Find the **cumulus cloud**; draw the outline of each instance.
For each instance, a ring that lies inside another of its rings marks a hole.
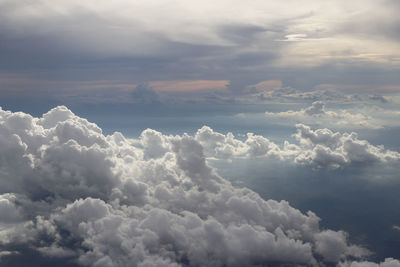
[[[282,112],[266,112],[265,114],[268,118],[280,120],[283,123],[289,123],[298,122],[316,125],[330,125],[336,127],[368,128],[376,129],[384,127],[384,122],[376,118],[372,117],[370,112],[361,112],[358,110],[348,110],[344,109],[336,110],[327,110],[325,107],[325,102],[321,101],[315,101],[309,107],[296,111],[290,110]]]
[[[243,157],[250,157],[273,156],[280,157],[281,152],[278,146],[263,136],[255,135],[252,133],[247,133],[247,138],[244,142],[239,140],[231,133],[225,135],[214,131],[210,127],[204,126],[196,132],[195,138],[204,148],[206,155],[213,157],[220,158]]]
[[[0,233],[1,261],[13,258],[29,261],[29,255],[24,255],[28,248],[43,256],[42,261],[61,260],[85,266],[191,266],[242,266],[265,265],[271,262],[287,266],[311,265],[316,266],[328,262],[345,262],[367,256],[369,251],[359,246],[350,244],[346,232],[320,228],[318,216],[311,212],[303,213],[292,207],[285,201],[265,200],[249,189],[234,187],[207,165],[207,155],[224,155],[225,152],[258,156],[278,153],[279,149],[268,140],[251,134],[241,143],[231,135],[221,135],[204,126],[195,136],[165,136],[152,130],[143,132],[139,142],[126,138],[118,132],[105,137],[99,127],[75,115],[65,107],[61,106],[51,110],[40,118],[35,118],[27,114],[0,110]],[[304,126],[299,126],[298,136],[302,138],[304,146],[314,144],[323,145],[334,151],[341,139],[357,140],[351,137],[326,132],[312,131]],[[361,142],[355,157],[371,148],[368,144]]]
[[[309,165],[319,168],[335,169],[348,166],[352,164],[365,165],[375,163],[397,163],[400,159],[400,153],[395,151],[387,150],[382,146],[374,146],[367,141],[358,139],[357,133],[346,133],[334,132],[325,128],[313,130],[308,126],[303,124],[296,124],[297,133],[293,135],[298,143],[289,143],[287,140],[282,147],[271,141],[265,137],[251,133],[247,134],[244,140],[237,139],[232,133],[223,134],[216,132],[208,126],[204,126],[196,132],[193,138],[201,145],[206,158],[211,159],[215,159],[230,160],[234,158],[272,158],[282,160],[288,160],[303,165]],[[163,156],[168,152],[175,137],[162,135],[163,134],[147,128],[141,135],[140,140],[145,157],[150,157],[159,158]],[[325,112],[322,106],[318,104],[306,110],[315,114]]]
[[[325,105],[324,103],[320,101],[315,101],[317,102],[313,102],[311,106],[305,109],[304,108],[304,113],[311,116],[316,115],[322,115],[326,114],[325,109]]]
[[[319,167],[335,168],[351,164],[368,164],[378,162],[397,162],[400,158],[400,153],[393,151],[385,150],[383,146],[375,146],[364,140],[359,140],[357,133],[345,133],[333,132],[328,129],[318,129],[314,131],[308,126],[301,124],[296,124],[297,132],[294,136],[299,141],[300,145],[299,153],[295,156],[295,162],[302,164],[313,164]]]
[[[360,257],[363,255],[364,251],[356,246],[347,246],[347,234],[342,231],[337,231],[327,230],[319,233],[316,238],[316,250],[324,256],[327,261],[333,262],[337,262],[345,255]]]

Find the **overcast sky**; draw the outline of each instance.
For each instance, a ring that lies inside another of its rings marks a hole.
[[[322,88],[329,88],[355,93],[391,93],[400,91],[400,79],[398,74],[400,63],[399,24],[399,2],[394,0],[318,1],[313,0],[301,1],[203,1],[196,3],[184,1],[62,1],[13,1],[1,0],[0,5],[0,54],[2,59],[0,65],[1,97],[18,97],[25,94],[30,96],[89,102],[109,101],[116,102],[134,101],[131,93],[138,84],[147,83],[156,91],[166,92],[177,91],[181,95],[190,92],[229,94],[237,95],[249,92],[248,88],[266,81],[269,85],[268,90],[288,86],[304,91]]]

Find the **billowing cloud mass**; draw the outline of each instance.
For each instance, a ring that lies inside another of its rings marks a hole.
[[[319,167],[327,167],[334,168],[345,165],[354,163],[357,164],[368,164],[376,162],[396,162],[400,160],[400,153],[388,150],[384,150],[384,146],[377,146],[371,145],[367,140],[359,140],[356,133],[346,133],[342,134],[337,132],[335,133],[327,129],[319,129],[315,131],[311,130],[310,127],[298,123],[295,137],[300,143],[300,152],[296,155],[295,162],[300,163],[315,164]]]
[[[125,138],[120,132],[105,137],[99,127],[75,115],[64,106],[59,106],[38,118],[19,112],[0,111],[0,246],[1,252],[0,261],[19,266],[22,261],[31,261],[25,252],[32,250],[41,256],[43,261],[58,260],[64,264],[71,263],[88,266],[241,266],[275,264],[289,266],[316,265],[341,262],[347,265],[347,260],[362,259],[369,255],[369,251],[359,246],[350,244],[346,232],[319,228],[319,218],[312,212],[303,213],[283,201],[265,200],[253,191],[243,188],[235,188],[207,165],[205,154],[217,143],[225,143],[225,147],[214,148],[216,155],[246,151],[249,155],[271,154],[280,153],[276,145],[258,136],[248,135],[247,141],[239,143],[232,135],[223,136],[204,126],[194,137],[185,134],[181,136],[165,136],[153,130],[144,131],[139,142]],[[348,152],[348,160],[361,160],[368,154],[368,159],[387,158],[387,152],[383,152],[352,135],[342,135],[324,130],[312,131],[302,124],[297,135],[303,146],[314,146],[314,150],[329,149],[334,153],[341,146],[355,152]],[[307,155],[300,157],[305,162],[314,157]],[[389,258],[382,266],[387,263],[399,263]]]
[[[265,137],[248,132],[246,139],[242,141],[236,138],[232,133],[224,134],[216,132],[209,127],[205,126],[198,130],[193,138],[202,145],[206,158],[226,159],[239,158],[271,158],[283,160],[289,160],[301,165],[310,165],[319,168],[326,168],[333,169],[347,166],[351,164],[359,164],[360,166],[373,163],[397,163],[400,159],[400,153],[395,151],[385,150],[383,146],[374,146],[367,141],[358,139],[357,133],[344,133],[334,132],[328,129],[318,129],[314,131],[310,127],[303,124],[296,124],[297,132],[294,136],[298,143],[294,144],[285,141],[282,147],[279,146]],[[145,130],[142,134],[141,138],[145,154],[161,156],[168,151],[169,141],[171,137],[165,136],[153,130]]]

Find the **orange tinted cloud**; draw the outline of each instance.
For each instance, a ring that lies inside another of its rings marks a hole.
[[[186,92],[207,91],[213,91],[217,90],[219,91],[223,91],[227,90],[227,86],[230,82],[227,80],[194,80],[190,81],[162,81],[150,82],[149,85],[158,91],[163,92]]]

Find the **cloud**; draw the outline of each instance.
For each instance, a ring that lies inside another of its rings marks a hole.
[[[336,168],[352,164],[368,164],[378,162],[397,162],[400,158],[400,153],[388,150],[384,150],[384,146],[377,146],[371,145],[367,140],[359,140],[356,133],[335,133],[328,129],[318,129],[314,131],[309,127],[302,124],[296,125],[297,133],[294,135],[300,144],[301,149],[295,158],[295,162],[302,164],[312,164],[321,167]]]
[[[265,137],[248,132],[244,140],[237,139],[232,133],[223,134],[216,132],[208,126],[204,126],[195,133],[194,138],[203,148],[205,156],[210,159],[215,159],[230,160],[234,158],[265,158],[266,161],[269,158],[292,161],[298,164],[331,169],[342,168],[356,163],[360,166],[375,163],[397,163],[400,159],[400,153],[395,151],[385,150],[383,146],[374,146],[367,141],[358,139],[357,133],[344,133],[334,132],[328,129],[322,129],[312,130],[310,127],[303,124],[296,124],[297,132],[294,136],[298,143],[292,143],[285,141],[282,147],[279,146]],[[155,157],[161,157],[166,153],[172,137],[165,136],[152,130],[145,130],[141,136],[141,141],[146,155],[155,155]],[[326,112],[319,107],[312,107],[311,112],[316,113]],[[154,144],[159,144],[155,149]]]
[[[217,155],[230,150],[255,156],[278,153],[275,145],[264,138],[249,134],[246,141],[240,143],[231,135],[221,135],[204,126],[195,136],[166,136],[149,129],[143,132],[139,140],[126,139],[120,132],[105,137],[99,127],[75,115],[64,106],[59,106],[38,118],[20,112],[16,113],[0,110],[0,227],[0,246],[4,252],[1,257],[2,261],[18,258],[25,263],[29,260],[28,248],[43,256],[41,263],[62,261],[87,266],[209,266],[241,266],[264,265],[272,262],[291,266],[306,265],[317,266],[324,263],[360,259],[370,254],[368,250],[349,243],[347,233],[319,228],[320,219],[312,212],[303,213],[292,207],[285,201],[265,200],[249,189],[234,187],[207,165],[207,154]],[[305,126],[298,126],[302,146],[322,145],[333,150],[345,140],[343,146],[362,146],[350,150],[358,156],[371,150],[377,158],[389,156],[364,142],[359,141],[352,135],[342,135],[324,130],[312,131]],[[220,142],[233,147],[219,150]]]
[[[325,107],[325,102],[321,101],[315,101],[309,107],[295,111],[291,110],[280,112],[266,112],[265,114],[268,118],[277,120],[277,123],[292,124],[298,122],[313,125],[329,125],[330,127],[345,128],[361,128],[378,129],[393,123],[391,118],[388,119],[388,115],[392,112],[383,109],[375,108],[375,112],[371,112],[372,107],[357,109],[358,108],[347,109],[327,110]]]
[[[137,103],[147,104],[158,103],[160,102],[160,97],[158,93],[150,86],[147,84],[140,84],[135,87],[135,88],[131,93],[134,100]]]
[[[258,1],[250,5],[240,1],[231,2],[224,0],[217,3],[208,0],[198,4],[188,4],[184,1],[166,1],[162,3],[143,3],[120,0],[110,3],[106,1],[88,2],[59,0],[54,2],[38,1],[34,7],[27,1],[17,1],[5,0],[0,3],[0,30],[2,37],[0,50],[5,58],[0,66],[4,70],[21,74],[26,70],[38,77],[46,76],[51,81],[63,81],[67,78],[82,81],[91,76],[95,80],[102,79],[119,80],[122,84],[141,81],[214,80],[231,80],[231,92],[242,92],[249,85],[258,83],[264,80],[282,80],[284,84],[306,88],[303,84],[328,83],[336,84],[340,76],[341,82],[373,84],[398,86],[397,69],[392,67],[399,65],[399,49],[395,16],[399,6],[392,2],[381,4],[374,1],[353,1],[351,5],[342,0],[328,2],[321,5],[320,1],[308,0],[301,4],[295,1],[281,2]],[[376,72],[378,77],[371,77],[371,68]],[[346,71],[355,67],[359,70],[355,73]],[[284,39],[293,41],[287,42],[276,41]],[[156,17],[163,23],[150,19]],[[41,90],[39,84],[34,90]]]
[[[375,105],[380,104],[397,103],[397,101],[393,98],[397,97],[398,86],[394,85],[378,85],[371,82],[367,84],[310,84],[311,88],[306,90],[301,90],[288,86],[284,86],[272,83],[275,81],[265,81],[258,84],[248,86],[246,90],[250,92],[254,98],[251,100],[255,102],[254,97],[265,102],[275,103],[278,101],[282,103],[299,103],[320,102],[336,104],[370,104]]]
[[[396,225],[393,225],[392,228],[393,230],[400,231],[400,226]]]
[[[346,103],[351,101],[354,102],[353,96],[337,90],[335,90],[332,88],[315,88],[308,90],[299,90],[295,88],[288,86],[280,86],[276,85],[276,86],[268,88],[265,90],[258,90],[258,94],[254,89],[252,92],[256,96],[257,96],[263,100],[286,102],[290,101],[291,104],[294,101],[299,103],[312,101],[317,102],[317,101]],[[365,101],[369,99],[361,99]],[[262,86],[259,88],[262,89]]]
[[[282,88],[282,81],[278,80],[265,80],[267,81],[258,82],[260,83],[250,85],[246,87],[246,90],[250,92],[266,92],[275,90],[279,88]]]
[[[311,115],[309,116],[318,115],[322,115],[326,114],[325,109],[325,105],[324,103],[320,101],[315,101],[317,102],[313,102],[311,106],[303,110],[304,114]]]
[[[226,91],[226,87],[230,81],[226,80],[195,80],[193,81],[161,81],[151,82],[150,84],[155,90],[163,92],[183,92],[181,93],[190,92],[199,92],[206,91],[204,92],[222,91]]]
[[[350,84],[336,83],[334,84],[319,84],[314,87],[314,89],[323,91],[326,90],[330,91],[333,90],[352,93],[359,92],[357,93],[367,92],[373,94],[368,97],[373,99],[375,95],[379,97],[380,92],[381,93],[390,93],[399,92],[400,88],[398,85],[391,84],[379,85],[373,83],[367,84]]]
[[[4,105],[9,105],[14,97],[20,102],[29,102],[31,98],[49,102],[75,105],[77,103],[132,103],[131,90],[142,81],[146,82],[164,98],[165,93],[173,93],[172,105],[189,103],[214,104],[215,96],[201,98],[197,95],[187,95],[183,101],[173,101],[174,96],[187,92],[209,94],[216,92],[240,96],[248,92],[259,91],[258,95],[249,100],[252,104],[270,100],[270,88],[292,86],[298,88],[312,88],[319,85],[333,87],[329,93],[306,92],[277,96],[285,92],[276,93],[276,97],[288,101],[295,99],[316,101],[321,100],[340,99],[335,89],[349,87],[358,94],[365,94],[366,87],[371,95],[383,88],[387,91],[398,92],[398,41],[395,37],[397,21],[394,17],[399,6],[392,2],[378,4],[374,1],[354,1],[350,6],[340,0],[322,4],[315,0],[308,0],[300,5],[296,1],[280,2],[258,1],[250,5],[240,1],[231,2],[224,0],[217,3],[207,0],[199,4],[188,4],[184,1],[165,1],[161,3],[142,3],[123,0],[88,2],[59,0],[51,2],[40,0],[33,6],[27,1],[3,0],[0,4],[0,33],[2,37],[0,53],[4,59],[0,63],[2,84],[6,84],[1,93]],[[363,97],[365,101],[381,103],[382,99]],[[376,21],[388,21],[376,28]],[[362,23],[353,23],[355,15]],[[348,10],[360,10],[357,15]],[[293,40],[285,43],[276,40]]]
[[[362,256],[364,252],[363,250],[356,246],[347,246],[347,234],[342,231],[337,231],[327,230],[319,233],[316,238],[316,250],[324,256],[327,261],[334,262],[338,262],[345,255],[358,255],[358,258]]]
[[[0,195],[0,222],[5,223],[11,223],[20,221],[22,219],[20,213],[19,208],[16,204],[17,200],[17,196],[15,194],[7,193],[5,194]]]
[[[236,139],[231,132],[226,135],[213,131],[210,127],[204,126],[196,132],[195,138],[204,148],[204,150],[207,156],[212,157],[227,159],[234,157],[269,157],[267,156],[276,157],[281,157],[282,152],[280,150],[278,146],[263,136],[254,135],[253,133],[248,133],[247,138],[244,142]]]
[[[386,97],[381,95],[375,94],[374,95],[370,95],[369,98],[371,100],[378,101],[382,103],[388,103],[389,101]]]
[[[391,258],[387,258],[382,262],[377,264],[377,263],[367,261],[359,262],[348,262],[340,263],[339,266],[342,267],[399,267],[400,265],[400,261],[396,259]]]

